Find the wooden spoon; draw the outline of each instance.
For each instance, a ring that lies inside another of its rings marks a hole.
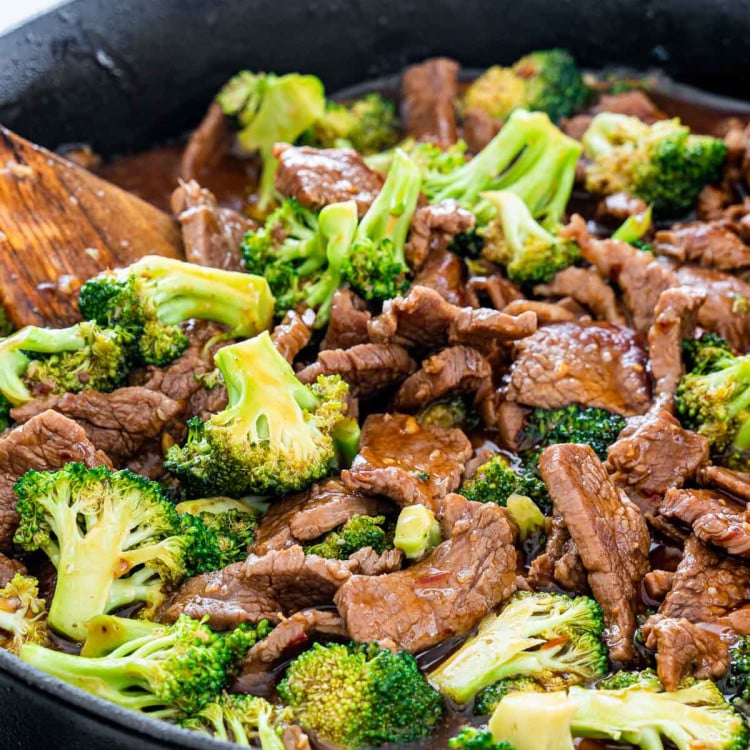
[[[144,201],[41,147],[0,126],[0,300],[13,324],[19,327],[28,324],[62,327],[80,320],[76,304],[77,290],[85,280],[105,269],[125,266],[148,253],[184,259],[181,236],[176,223],[171,217]]]

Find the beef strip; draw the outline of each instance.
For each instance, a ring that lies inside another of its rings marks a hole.
[[[299,725],[291,724],[284,727],[281,739],[284,746],[284,750],[311,750],[312,746],[308,737]]]
[[[271,337],[274,345],[281,355],[291,364],[297,355],[310,341],[312,334],[312,327],[316,317],[312,310],[307,310],[301,314],[289,309],[281,322],[272,330]]]
[[[46,410],[51,409],[77,422],[94,445],[104,451],[117,466],[138,454],[147,441],[160,435],[169,423],[183,412],[183,405],[159,392],[143,387],[124,387],[108,393],[93,391],[55,395],[33,400],[13,409],[12,416],[17,422],[22,423]]]
[[[746,505],[734,501],[724,494],[711,490],[685,489],[674,489],[667,492],[660,509],[661,514],[670,519],[676,519],[691,526],[696,537],[702,541],[722,548],[731,554],[743,557],[750,558],[750,513]]]
[[[558,297],[571,297],[591,311],[595,319],[621,325],[626,323],[618,308],[616,298],[613,290],[595,271],[571,266],[557,273],[550,283],[536,286],[533,292],[539,296]]]
[[[504,276],[499,267],[483,259],[472,262],[471,271],[466,287],[466,294],[469,305],[476,308],[482,307],[485,299],[493,309],[501,310],[514,300],[523,299],[524,295],[518,287]]]
[[[729,493],[745,501],[750,502],[750,474],[731,470],[720,466],[708,465],[710,466],[703,466],[697,473],[697,482],[703,486],[711,486]]]
[[[664,494],[672,488],[681,487],[693,478],[699,467],[709,461],[709,446],[706,438],[683,428],[677,419],[662,408],[650,412],[644,416],[631,419],[619,435],[617,441],[609,447],[606,466],[615,484],[626,493],[648,518],[657,514]]]
[[[191,135],[181,158],[180,169],[181,177],[185,180],[198,179],[204,169],[216,163],[228,149],[232,140],[232,134],[228,119],[224,114],[219,104],[214,101],[209,107],[203,119],[196,130]]]
[[[364,301],[348,289],[337,289],[332,299],[329,323],[324,337],[320,345],[320,351],[330,349],[348,349],[357,345],[369,342],[368,326],[371,316],[367,310]]]
[[[89,467],[102,465],[111,467],[110,461],[89,439],[80,425],[55,411],[46,410],[32,417],[22,425],[7,432],[0,439],[0,548],[9,548],[19,520],[15,510],[17,500],[13,487],[18,478],[30,470],[45,471],[59,469],[71,462],[80,462]]]
[[[690,263],[695,265],[729,271],[741,271],[750,268],[750,248],[729,228],[716,221],[709,222],[693,222],[657,232],[654,244],[656,252],[674,259],[681,263]]]
[[[556,512],[561,515],[588,574],[588,582],[596,599],[603,609],[606,626],[605,637],[612,659],[621,662],[632,661],[635,656],[633,641],[637,625],[636,614],[639,605],[641,580],[649,569],[650,536],[645,521],[637,507],[618,490],[589,445],[561,444],[548,447],[539,458],[539,470],[548,489]]]
[[[632,216],[640,214],[647,210],[647,205],[644,201],[625,192],[618,192],[606,196],[599,200],[596,208],[595,217],[597,221],[617,226]]]
[[[180,185],[173,193],[171,199],[172,210],[181,225],[186,260],[200,265],[235,271],[245,270],[240,249],[240,244],[246,232],[254,228],[255,224],[238,212],[228,208],[220,207],[215,197],[209,190],[202,188],[194,179]]]
[[[548,588],[554,583],[572,593],[583,595],[589,592],[586,571],[582,563],[575,543],[568,532],[562,517],[557,514],[551,518],[546,519],[547,540],[544,551],[532,561],[526,580],[533,589]]]
[[[603,94],[592,111],[596,113],[603,112],[610,112],[635,117],[649,124],[661,119],[665,119],[667,115],[658,108],[644,92],[637,90],[633,90],[614,94]]]
[[[456,117],[453,103],[458,95],[458,76],[459,64],[451,59],[443,57],[426,60],[422,63],[407,67],[403,74],[401,89],[402,115],[405,134],[419,141],[430,141],[442,147],[450,146],[456,142]]]
[[[502,121],[493,117],[484,110],[476,108],[467,108],[463,116],[463,137],[467,144],[469,151],[475,154],[482,150],[500,130],[502,126]]]
[[[368,396],[397,385],[416,369],[416,364],[405,348],[396,344],[379,344],[367,343],[355,346],[349,349],[332,349],[320,351],[316,361],[297,373],[297,377],[304,383],[313,383],[321,375],[339,375],[349,384],[351,394],[357,396]]]
[[[706,185],[699,194],[696,203],[696,214],[699,219],[703,221],[709,221],[722,218],[724,210],[733,200],[728,190],[720,186]]]
[[[417,208],[412,219],[408,239],[405,246],[405,254],[407,262],[413,271],[419,271],[425,263],[431,249],[438,250],[445,250],[455,235],[471,230],[475,224],[475,217],[471,212],[461,208],[455,200],[449,199],[434,205],[421,206]]]
[[[654,601],[661,602],[669,592],[673,584],[674,572],[663,570],[652,570],[645,574],[643,584],[647,595]]]
[[[366,165],[361,155],[351,149],[317,149],[305,146],[297,147],[286,144],[275,144],[274,155],[279,162],[275,177],[276,188],[285,196],[296,198],[303,207],[316,211],[332,203],[355,200],[360,218],[364,215],[382,187],[383,177]]]
[[[5,587],[14,577],[17,574],[27,575],[28,573],[26,566],[19,561],[8,557],[1,553],[0,554],[0,588]]]
[[[542,327],[535,333],[515,343],[515,356],[509,375],[507,399],[531,407],[554,408],[576,403],[589,407],[599,407],[624,416],[629,416],[646,412],[650,403],[650,387],[646,364],[646,356],[635,333],[630,329],[609,324],[575,322],[568,322]]]
[[[427,287],[439,293],[441,297],[451,304],[461,306],[467,304],[468,297],[465,285],[465,264],[456,254],[443,249],[431,250],[426,262],[414,279],[413,286]]]
[[[729,665],[729,647],[717,633],[700,627],[683,618],[664,618],[657,615],[651,617],[643,628],[646,647],[656,651],[657,673],[666,691],[676,691],[685,677],[694,677],[698,679],[720,679],[727,672]]]
[[[416,286],[412,288],[406,297],[400,297],[384,302],[382,314],[369,322],[370,339],[381,343],[392,342],[408,346],[420,346],[431,348],[453,344],[467,344],[471,345],[522,338],[534,332],[536,328],[536,315],[530,311],[519,316],[511,316],[487,308],[473,309],[469,307],[462,308],[449,303],[441,297],[439,293],[429,288]]]
[[[471,444],[461,430],[453,428],[448,429],[433,426],[423,427],[411,416],[393,413],[371,415],[364,421],[358,452],[350,469],[342,472],[340,477],[347,488],[370,494],[380,494],[403,506],[421,503],[435,511],[439,508],[439,501],[458,487],[464,470],[464,464],[472,454]]]
[[[399,572],[373,577],[354,576],[337,591],[335,602],[352,638],[360,642],[379,641],[414,652],[428,648],[450,637],[467,633],[496,605],[510,596],[516,589],[516,553],[513,545],[515,528],[504,509],[495,505],[470,502],[458,495],[449,495],[445,500],[446,513],[453,518],[450,538],[436,547],[421,561]]]
[[[315,484],[303,492],[295,494],[274,502],[259,522],[250,551],[257,554],[263,554],[271,550],[277,550],[302,542],[308,542],[321,536],[343,524],[355,515],[376,515],[383,510],[384,501],[347,489],[339,479],[330,479]]]
[[[400,569],[404,560],[404,555],[402,551],[398,549],[389,549],[380,554],[370,547],[366,547],[360,549],[348,558],[350,561],[354,561],[358,564],[357,574],[364,576],[376,576],[394,572]]]
[[[506,314],[516,316],[529,311],[533,312],[537,318],[538,325],[541,326],[550,324],[577,320],[578,316],[570,310],[557,304],[537,300],[521,299],[517,299],[512,301],[503,308],[502,312]]]

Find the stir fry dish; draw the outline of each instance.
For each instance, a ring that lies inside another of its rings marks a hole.
[[[3,327],[0,352],[0,645],[28,664],[118,706],[241,746],[275,750],[450,747],[454,750],[746,749],[750,734],[750,125],[695,102],[678,104],[642,80],[583,73],[566,51],[549,49],[471,75],[445,57],[406,67],[399,90],[371,87],[370,93],[334,101],[314,75],[241,71],[220,89],[197,130],[185,141],[101,164],[89,150],[68,151],[68,157],[172,211],[183,233],[185,261],[151,255],[83,280],[75,291],[81,321],[67,327]]]

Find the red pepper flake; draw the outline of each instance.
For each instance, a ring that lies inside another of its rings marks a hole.
[[[447,571],[443,571],[432,574],[416,579],[415,578],[415,583],[419,585],[432,583],[440,581],[445,579],[449,577],[450,573]]]

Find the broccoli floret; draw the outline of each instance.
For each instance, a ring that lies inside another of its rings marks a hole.
[[[323,84],[316,76],[293,73],[281,76],[271,74],[242,71],[232,78],[222,89],[216,98],[224,113],[234,119],[239,129],[237,137],[240,148],[246,152],[258,152],[262,160],[262,170],[259,188],[258,208],[264,212],[272,202],[274,195],[274,179],[278,162],[272,153],[275,143],[293,143],[304,132],[323,116],[325,111],[325,97]]]
[[[588,100],[590,93],[572,56],[565,50],[553,49],[529,54],[521,58],[510,68],[495,66],[488,69],[467,88],[463,101],[466,109],[479,109],[498,119],[506,119],[516,108],[545,112],[552,120],[556,121],[583,107]]]
[[[545,483],[526,468],[512,466],[510,460],[504,454],[496,454],[478,468],[476,474],[462,484],[459,493],[471,500],[479,502],[492,502],[505,507],[509,497],[514,494],[524,495],[530,498],[547,514],[551,508],[551,502]]]
[[[429,676],[430,681],[443,693],[459,703],[468,702],[482,689],[504,678],[517,677],[532,677],[543,685],[571,684],[602,675],[608,667],[607,650],[600,637],[604,627],[601,609],[594,599],[586,597],[571,597],[560,594],[537,592],[525,592],[514,595],[499,614],[491,613],[481,621],[476,635],[470,638]]]
[[[657,691],[661,690],[661,684],[656,672],[651,668],[636,672],[631,672],[623,670],[619,670],[611,675],[600,680],[595,684],[596,689],[611,690],[619,690],[635,686],[652,689]]]
[[[612,235],[612,239],[618,240],[632,244],[636,243],[647,244],[641,242],[642,238],[650,229],[652,225],[652,210],[650,205],[646,210],[640,213],[629,216]]]
[[[426,682],[413,656],[403,651],[395,653],[376,645],[317,644],[293,660],[277,690],[285,704],[293,708],[300,725],[329,741],[354,749],[369,745],[379,745],[385,742],[406,743],[429,734],[439,722],[443,713],[443,703],[439,693]]]
[[[614,442],[626,423],[623,417],[595,407],[588,408],[573,404],[555,409],[536,409],[528,416],[521,437],[520,442],[523,447],[522,454],[526,465],[532,469],[536,467],[539,455],[547,446],[560,443],[574,443],[590,445],[601,460],[605,459],[610,445]]]
[[[232,631],[222,634],[212,632],[206,624],[182,615],[175,624],[155,627],[150,633],[126,642],[105,656],[93,658],[55,651],[35,644],[26,644],[21,648],[20,659],[62,680],[122,707],[146,713],[153,717],[175,719],[198,712],[218,695],[226,685],[233,670],[251,646],[271,630],[265,621],[254,627],[244,624]]]
[[[386,522],[385,516],[378,516],[354,515],[344,524],[336,530],[330,532],[319,542],[305,548],[306,553],[326,558],[347,559],[358,550],[369,547],[379,554],[391,547],[389,538],[384,526]]]
[[[726,693],[730,693],[737,699],[746,704],[750,703],[750,636],[744,636],[737,639],[730,649],[730,664],[728,673],[725,680]]]
[[[65,329],[56,329],[27,326],[8,337],[0,340],[0,393],[5,398],[0,407],[7,415],[8,405],[19,405],[33,398],[30,388],[43,393],[79,392],[85,389],[111,391],[125,381],[130,369],[130,337],[120,328],[105,329],[94,323],[85,322]]]
[[[480,196],[486,191],[509,190],[522,199],[533,216],[547,227],[555,227],[562,217],[572,190],[576,165],[582,149],[581,145],[558,130],[544,113],[515,110],[501,130],[482,151],[466,164],[446,173],[432,169],[425,172],[422,189],[432,203],[453,198],[463,207],[474,212],[481,227],[495,215],[496,207]]]
[[[545,517],[538,505],[527,496],[514,493],[507,498],[505,506],[509,514],[519,530],[519,540],[523,542],[536,533],[544,529],[545,525]]]
[[[405,260],[404,247],[420,194],[421,176],[418,166],[402,151],[397,150],[382,188],[358,225],[351,250],[343,263],[342,274],[352,287],[366,299],[390,299],[404,291],[407,284],[406,278],[409,270]]]
[[[659,684],[647,679],[621,689],[589,689],[573,686],[567,692],[543,693],[531,696],[519,693],[508,695],[499,704],[489,723],[493,737],[513,742],[517,750],[536,750],[539,746],[552,747],[542,743],[541,731],[556,739],[555,748],[573,748],[572,737],[589,737],[620,742],[647,750],[664,750],[666,740],[679,750],[703,747],[719,750],[745,750],[750,736],[741,716],[726,700],[715,684],[709,680],[701,680],[674,692],[663,692]]]
[[[557,272],[575,263],[580,257],[580,249],[574,241],[559,237],[549,232],[535,221],[525,203],[512,191],[483,192],[482,197],[490,202],[497,210],[496,216],[479,231],[484,240],[482,255],[489,260],[505,266],[509,278],[521,284],[544,283],[550,281]]]
[[[544,692],[544,688],[533,679],[525,677],[519,677],[501,680],[479,691],[475,698],[473,709],[474,715],[488,715],[492,714],[499,703],[507,694],[514,692]]]
[[[82,645],[80,655],[87,657],[104,657],[130,641],[146,637],[162,627],[160,624],[147,620],[122,617],[114,615],[105,614],[92,617],[86,624],[86,637]]]
[[[727,340],[712,332],[705,332],[699,338],[683,340],[682,345],[683,362],[686,370],[697,374],[703,374],[711,372],[716,363],[723,360],[728,356],[735,356],[735,352]]]
[[[673,216],[685,213],[693,206],[699,192],[706,184],[719,179],[727,150],[722,140],[704,135],[694,135],[676,119],[659,121],[649,125],[634,117],[611,113],[600,113],[595,117],[582,139],[586,155],[592,161],[586,171],[586,189],[596,194],[610,194],[622,191],[641,198],[653,207],[656,216]]]
[[[261,276],[207,267],[158,256],[146,256],[126,268],[103,273],[89,280],[81,287],[79,307],[85,319],[97,321],[98,325],[122,328],[133,334],[142,362],[162,366],[176,357],[186,348],[188,341],[179,324],[192,318],[216,322],[227,326],[227,337],[248,337],[268,328],[272,321],[274,299],[267,281]]]
[[[39,595],[37,578],[18,572],[0,591],[0,647],[18,654],[24,643],[36,643],[43,644],[47,642],[48,634],[46,619],[46,602]]]
[[[17,511],[21,519],[13,541],[29,551],[42,550],[57,568],[57,583],[49,610],[48,622],[51,627],[73,639],[82,641],[85,636],[85,623],[93,616],[109,612],[126,605],[143,602],[146,606],[144,616],[151,613],[164,601],[166,584],[175,583],[194,572],[203,554],[213,556],[213,551],[193,529],[184,530],[178,514],[159,484],[126,470],[112,471],[105,467],[88,468],[81,463],[71,463],[56,471],[29,471],[16,482]]]
[[[184,446],[172,446],[167,453],[165,467],[182,481],[188,492],[203,497],[215,494],[238,497],[248,494],[270,495],[302,489],[326,474],[335,462],[335,448],[331,432],[346,412],[347,384],[337,376],[320,376],[315,384],[307,387],[298,380],[288,362],[278,353],[268,333],[264,332],[257,337],[220,349],[215,359],[227,387],[228,407],[203,422],[196,418],[189,422],[189,435]]]
[[[258,742],[262,750],[284,750],[284,744],[280,738],[284,725],[292,719],[292,710],[272,704],[260,697],[222,692],[217,698],[206,705],[198,713],[180,721],[180,726],[241,746],[257,746]]]
[[[454,396],[442,400],[434,401],[421,408],[414,417],[421,426],[435,426],[443,428],[459,427],[465,430],[480,425],[477,415],[464,396]]]
[[[400,512],[397,520],[394,537],[394,546],[403,551],[406,557],[411,560],[418,560],[425,556],[428,552],[442,541],[442,536],[440,526],[433,512],[423,504],[414,504],[403,508]]]
[[[466,726],[462,728],[458,734],[448,740],[448,747],[452,750],[514,750],[513,746],[509,743],[504,741],[496,742],[490,731],[473,727]]]
[[[341,469],[345,469],[350,467],[358,452],[361,431],[357,419],[350,417],[345,417],[338,422],[332,429],[332,437],[335,449],[337,466]]]

